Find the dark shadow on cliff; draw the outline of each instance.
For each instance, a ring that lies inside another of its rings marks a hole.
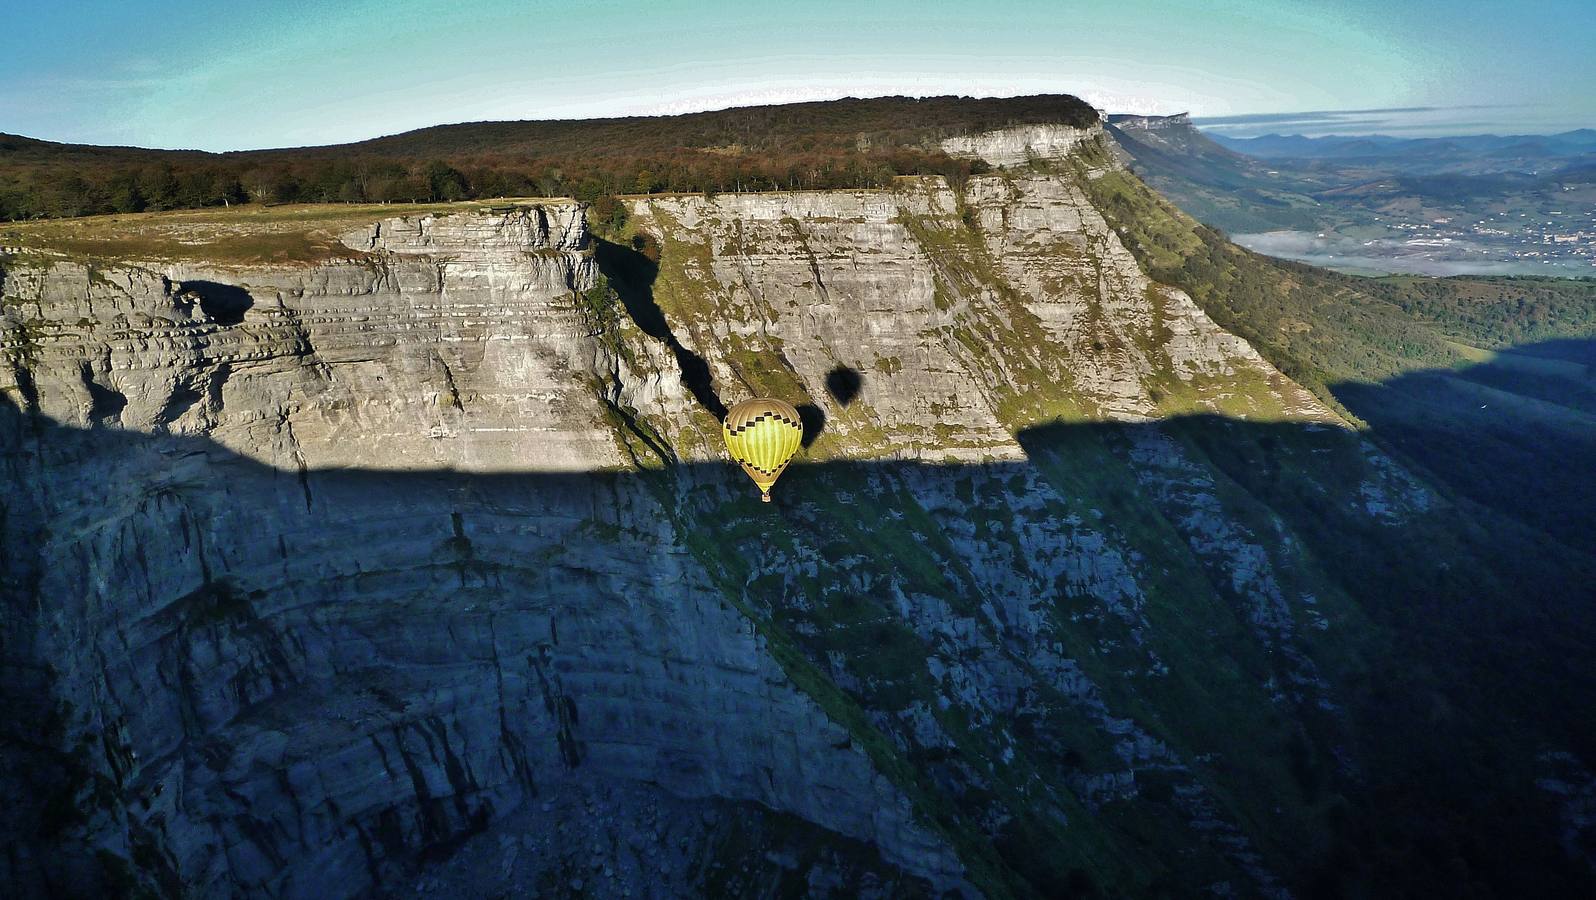
[[[850,405],[862,389],[863,375],[858,369],[840,365],[828,372],[825,380],[826,388],[831,397],[844,407]]]
[[[1378,440],[1461,495],[1541,529],[1574,546],[1596,547],[1596,340],[1563,340],[1524,345],[1498,354],[1490,361],[1453,370],[1419,370],[1379,383],[1342,383],[1331,386],[1334,395],[1352,412],[1369,424]]]
[[[858,370],[844,366],[836,366],[825,376],[825,387],[831,398],[843,407],[850,405],[857,396],[862,386],[862,375]],[[796,406],[803,426],[802,448],[810,448],[827,427],[827,417],[825,412],[818,404],[804,403]]]
[[[641,237],[630,248],[595,236],[595,257],[601,273],[607,278],[634,324],[648,336],[665,344],[675,359],[684,385],[701,407],[719,419],[725,419],[727,408],[715,389],[709,365],[703,357],[682,345],[652,293],[659,270],[657,261],[649,255],[648,247]],[[839,365],[826,375],[826,390],[841,406],[848,406],[855,398],[862,387],[862,375],[855,369]],[[802,447],[809,448],[825,430],[827,419],[824,409],[813,403],[796,404],[803,426]]]
[[[218,324],[228,326],[237,325],[242,322],[246,313],[254,304],[252,296],[244,289],[239,286],[204,280],[183,281],[175,297],[180,300],[187,299],[198,304],[203,313]]]
[[[116,422],[127,405],[127,397],[110,386],[99,383],[91,366],[85,364],[80,371],[83,384],[90,396],[91,405],[89,415],[91,422],[98,425],[104,425]]]
[[[719,420],[724,420],[727,409],[715,390],[709,366],[703,357],[682,345],[653,296],[653,286],[658,275],[658,263],[638,248],[629,248],[594,236],[595,258],[601,273],[608,279],[634,324],[647,335],[665,344],[674,356],[684,385],[700,405]]]
[[[1324,809],[1323,846],[1267,850],[1292,887],[1310,895],[1472,886],[1498,894],[1571,895],[1590,885],[1588,874],[1562,854],[1558,810],[1536,787],[1535,753],[1554,749],[1596,766],[1596,686],[1584,659],[1596,641],[1596,568],[1578,518],[1551,521],[1568,539],[1550,538],[1511,497],[1471,494],[1477,466],[1512,469],[1533,497],[1587,496],[1596,459],[1596,422],[1579,415],[1591,386],[1558,369],[1566,419],[1549,421],[1532,399],[1549,384],[1493,364],[1456,371],[1412,373],[1382,385],[1338,385],[1373,426],[1372,437],[1415,459],[1453,501],[1395,520],[1372,513],[1367,486],[1382,475],[1358,436],[1329,426],[1254,422],[1201,414],[1139,424],[1051,424],[1018,435],[1030,460],[961,465],[894,461],[795,464],[765,505],[733,464],[693,463],[665,472],[472,474],[453,471],[310,470],[303,478],[239,456],[209,439],[66,427],[0,403],[0,462],[9,481],[0,502],[0,537],[5,541],[2,705],[0,743],[13,797],[5,834],[48,851],[63,827],[44,828],[44,805],[69,778],[71,756],[53,752],[48,662],[30,657],[28,637],[55,604],[39,594],[39,546],[58,518],[95,503],[132,510],[150,483],[185,504],[196,534],[228,534],[240,546],[274,544],[273,527],[313,534],[353,519],[435,524],[440,541],[415,563],[459,572],[460,583],[492,584],[495,567],[527,566],[512,544],[489,544],[482,523],[551,511],[577,520],[619,507],[615,495],[634,497],[625,508],[676,516],[701,561],[737,558],[744,541],[761,548],[765,567],[801,563],[780,555],[795,540],[820,549],[821,575],[846,581],[854,559],[901,570],[924,591],[952,590],[964,531],[909,533],[903,515],[924,524],[966,514],[986,532],[1034,472],[1060,497],[1025,496],[1058,522],[1095,513],[1133,548],[1223,594],[1234,575],[1160,544],[1188,524],[1136,448],[1170,439],[1213,480],[1230,516],[1249,527],[1269,554],[1301,552],[1316,576],[1350,599],[1373,627],[1381,652],[1351,665],[1324,649],[1321,670],[1343,708],[1329,712],[1284,702],[1260,714],[1292,722],[1301,744],[1259,746],[1260,754],[1291,754],[1298,784],[1290,801]],[[215,597],[277,591],[295,563],[287,550],[270,565],[228,570],[243,554],[213,546],[206,576]],[[1035,889],[1067,876],[1038,864],[1023,831],[993,852]],[[1517,399],[1501,421],[1481,420],[1472,390],[1510,375]],[[732,579],[752,607],[779,612],[788,599],[780,579]],[[905,504],[924,491],[943,497],[937,515],[866,501],[864,488],[886,480]],[[710,502],[673,500],[672,484],[720,486]],[[890,623],[893,606],[862,589],[850,600]],[[217,616],[215,603],[174,605],[173,616]],[[902,637],[879,623],[869,633],[887,653]],[[826,646],[794,639],[824,672]],[[1276,677],[1280,658],[1259,655],[1259,679]],[[357,562],[379,548],[350,546]]]
[[[823,410],[815,404],[806,403],[794,406],[798,413],[803,427],[803,435],[800,443],[803,448],[809,448],[825,430],[827,418]]]

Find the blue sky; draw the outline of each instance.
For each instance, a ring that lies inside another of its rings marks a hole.
[[[403,0],[327,2],[6,0],[0,35],[0,131],[64,141],[220,150],[342,142],[446,122],[658,113],[850,95],[1074,93],[1112,111],[1210,116],[1403,107],[1487,107],[1465,130],[1550,131],[1596,123],[1596,0],[1525,2],[1441,2],[1437,0],[1231,0],[1132,2],[764,2],[632,3]]]

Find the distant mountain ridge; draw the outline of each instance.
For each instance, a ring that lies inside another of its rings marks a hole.
[[[1424,167],[1426,171],[1466,171],[1470,172],[1547,170],[1567,166],[1569,162],[1596,155],[1596,129],[1585,128],[1551,135],[1474,135],[1428,138],[1404,138],[1378,134],[1310,137],[1297,134],[1271,134],[1250,138],[1235,138],[1216,133],[1208,134],[1216,143],[1246,155],[1266,159],[1365,161],[1377,158],[1384,165],[1411,165]]]
[[[1194,217],[1230,231],[1244,232],[1317,227],[1317,202],[1309,194],[1328,185],[1303,183],[1298,179],[1283,178],[1268,165],[1217,142],[1195,126],[1187,113],[1170,116],[1108,115],[1105,127],[1140,175]]]

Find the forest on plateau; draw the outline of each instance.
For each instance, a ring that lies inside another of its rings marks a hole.
[[[69,145],[0,133],[0,221],[211,207],[243,203],[434,202],[499,197],[572,197],[588,201],[619,194],[882,187],[898,175],[943,175],[955,184],[985,168],[982,162],[949,157],[937,144],[944,137],[1033,123],[1092,124],[1098,116],[1086,103],[1064,94],[1002,99],[892,97],[742,108],[672,116],[556,121],[491,122],[438,126],[353,144],[222,153]]]

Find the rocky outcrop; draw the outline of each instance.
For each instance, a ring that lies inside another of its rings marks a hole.
[[[1163,116],[1120,114],[1108,116],[1108,123],[1124,130],[1141,130],[1148,131],[1171,130],[1186,130],[1194,127],[1189,112]]]
[[[1001,129],[974,135],[949,137],[940,142],[942,149],[950,155],[975,157],[995,166],[1018,166],[1034,159],[1055,159],[1064,157],[1072,150],[1101,136],[1103,132],[1101,124],[1079,127],[1052,124],[1039,124]]]
[[[1323,404],[1285,378],[1243,341],[1219,328],[1183,292],[1152,283],[1072,179],[1045,174],[974,177],[959,196],[938,178],[903,184],[897,191],[772,194],[637,200],[631,209],[634,226],[676,252],[652,292],[707,360],[716,384],[744,386],[762,376],[721,348],[781,349],[781,370],[807,398],[825,400],[825,375],[840,365],[863,373],[860,416],[843,406],[826,429],[850,450],[933,459],[1019,458],[1014,432],[1069,407],[1098,419],[1140,420],[1160,413],[1162,398],[1178,391],[1191,409],[1287,416],[1304,421],[1339,422]],[[691,425],[665,396],[637,395],[637,408],[658,411],[677,431]],[[1007,414],[1004,402],[1028,405],[1025,415]]]
[[[104,266],[62,262],[44,270],[16,270],[7,286],[11,346],[38,346],[28,365],[38,412],[61,423],[210,436],[225,446],[275,466],[583,470],[619,463],[598,398],[570,388],[606,365],[573,300],[574,292],[592,285],[596,273],[578,206],[445,219],[391,220],[346,240],[364,251],[360,256],[310,268],[210,268],[185,264]]]

